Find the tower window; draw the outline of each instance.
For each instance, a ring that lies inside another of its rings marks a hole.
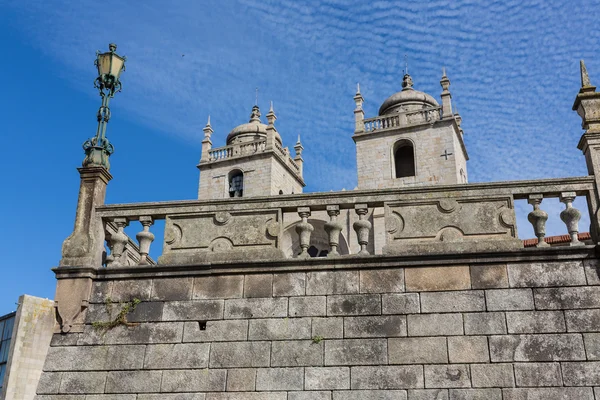
[[[415,176],[415,166],[414,151],[413,147],[411,143],[407,141],[399,141],[395,146],[394,153],[395,175],[396,178]]]
[[[243,186],[244,188],[243,180],[244,180],[243,176],[243,172],[239,170],[234,170],[229,173],[229,197],[243,197]]]

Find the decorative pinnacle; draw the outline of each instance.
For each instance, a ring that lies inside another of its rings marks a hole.
[[[406,73],[403,78],[402,86],[404,91],[405,90],[412,89],[413,85],[413,82],[411,76],[407,73]]]
[[[581,81],[581,86],[584,87],[588,87],[592,86],[590,80],[586,67],[584,63],[584,60],[580,60]]]
[[[442,67],[442,70],[443,74],[442,78],[446,77],[446,71],[445,67]]]
[[[297,143],[298,144],[302,143],[301,142],[300,138],[300,134],[298,134]]]
[[[357,95],[360,94],[360,85],[361,84],[357,83],[357,92],[356,93]]]
[[[258,105],[254,105],[251,112],[250,122],[260,122],[260,118],[261,114]]]
[[[114,52],[112,53],[116,52],[117,46],[115,43],[110,43],[109,46],[109,51]]]
[[[273,103],[274,102],[270,101],[270,107],[269,111],[266,116],[268,121],[269,126],[273,126],[276,120],[277,119],[273,109]]]
[[[206,126],[211,126],[210,114],[209,113],[207,122]]]
[[[269,112],[273,112],[273,102],[271,99],[270,104],[270,108]]]

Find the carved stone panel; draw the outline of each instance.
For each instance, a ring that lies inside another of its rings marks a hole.
[[[515,215],[512,197],[480,198],[449,198],[402,201],[385,204],[385,225],[387,233],[387,244],[383,252],[388,253],[453,251],[461,249],[465,251],[489,250],[506,248],[523,247],[517,237]]]
[[[160,264],[175,264],[222,260],[233,260],[283,258],[278,250],[281,225],[280,211],[276,210],[228,211],[221,211],[179,215],[170,215],[166,217],[163,254],[159,259]]]

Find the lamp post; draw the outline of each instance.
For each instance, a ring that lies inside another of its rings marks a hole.
[[[83,162],[83,167],[101,166],[109,170],[110,168],[109,156],[114,152],[114,147],[106,137],[106,127],[110,117],[109,101],[117,92],[121,91],[121,83],[119,79],[121,73],[125,68],[125,64],[126,58],[116,54],[117,45],[112,43],[109,46],[109,51],[104,53],[97,51],[96,56],[95,64],[98,70],[98,76],[94,83],[94,87],[97,88],[102,99],[102,103],[97,114],[98,125],[96,133],[94,137],[87,140],[83,145],[86,156]]]

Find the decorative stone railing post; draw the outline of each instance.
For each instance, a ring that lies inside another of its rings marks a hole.
[[[338,205],[327,205],[327,213],[330,217],[330,221],[325,223],[324,228],[328,235],[329,240],[330,250],[327,256],[329,257],[338,256],[340,255],[338,251],[340,233],[343,227],[341,223],[337,219],[340,213]]]
[[[126,244],[128,243],[128,236],[124,233],[124,229],[128,224],[127,218],[114,218],[113,222],[117,227],[117,232],[111,235],[109,239],[109,246],[111,250],[111,254],[107,258],[107,267],[113,267],[124,266],[125,264],[122,259]]]
[[[138,239],[140,256],[139,265],[146,265],[150,264],[148,257],[150,246],[155,238],[154,234],[149,231],[151,225],[153,225],[153,218],[150,216],[140,216],[139,220],[143,227],[142,231],[136,234],[137,241]]]
[[[310,207],[298,207],[297,211],[302,220],[297,224],[295,229],[299,236],[299,240],[301,249],[301,253],[298,255],[298,258],[310,258],[310,254],[308,253],[308,249],[310,245],[310,237],[314,227],[308,222],[308,218],[311,214]]]
[[[571,236],[570,246],[584,245],[578,239],[578,223],[581,218],[581,212],[577,209],[572,206],[572,202],[576,199],[576,192],[564,192],[560,194],[560,201],[565,204],[566,208],[560,213],[560,217],[567,227],[569,235]]]
[[[369,240],[369,234],[372,226],[370,222],[366,220],[366,216],[368,212],[367,204],[355,204],[355,210],[359,217],[359,220],[354,222],[353,227],[356,232],[359,245],[360,245],[361,249],[358,254],[361,255],[370,255],[367,249],[367,247]]]
[[[528,221],[532,224],[535,234],[538,239],[538,243],[535,247],[546,247],[550,245],[544,240],[546,232],[545,226],[548,218],[548,214],[544,211],[540,209],[540,205],[543,199],[543,194],[534,194],[530,195],[527,202],[533,206],[533,211],[528,214]]]

